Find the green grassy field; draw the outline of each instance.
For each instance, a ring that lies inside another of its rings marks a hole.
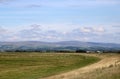
[[[0,79],[36,79],[45,77],[61,73],[65,72],[78,68],[94,63],[100,60],[99,58],[87,56],[84,56],[76,54],[66,54],[50,53],[0,53]]]

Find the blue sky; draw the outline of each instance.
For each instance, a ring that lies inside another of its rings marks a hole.
[[[72,40],[83,41],[99,42],[112,43],[120,43],[120,1],[118,0],[0,0],[0,41],[48,41],[52,42],[57,41],[68,41]]]

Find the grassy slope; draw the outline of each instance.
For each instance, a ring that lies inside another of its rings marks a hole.
[[[106,54],[82,54],[82,55],[99,57],[99,58],[102,60],[98,62],[84,67],[65,73],[61,73],[63,74],[56,75],[49,77],[43,78],[46,79],[120,79],[120,74],[119,76],[120,72],[120,54],[117,54],[110,53]]]
[[[112,64],[110,64],[110,65],[105,67],[99,68],[96,69],[91,72],[88,72],[80,76],[78,76],[75,78],[73,79],[120,79],[120,54],[104,54],[100,56],[104,58],[103,59],[107,57],[108,59],[109,57],[109,61],[106,62],[106,63],[113,60],[114,58],[115,60],[116,61]],[[117,58],[117,62],[116,60]]]
[[[76,78],[73,79],[120,79],[120,65],[116,65],[118,66],[113,66],[101,69],[94,70],[93,72],[85,73],[85,75],[86,75],[88,76],[84,76],[80,77],[80,76]]]
[[[70,70],[82,67],[87,65],[98,61],[100,59],[93,57],[85,56],[74,54],[61,54],[51,53],[47,54],[41,53],[0,53],[0,79],[36,79],[52,75],[58,74],[66,71],[70,71]]]
[[[99,69],[93,73],[97,73],[98,75],[92,79],[120,79],[120,65],[116,66],[110,67],[103,69]]]

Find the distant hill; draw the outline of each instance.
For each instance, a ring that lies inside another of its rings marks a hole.
[[[68,41],[54,42],[48,42],[34,41],[25,41],[21,42],[0,42],[0,49],[1,51],[8,50],[75,50],[79,49],[90,50],[120,50],[120,44],[108,43],[102,43],[88,42],[74,41]]]

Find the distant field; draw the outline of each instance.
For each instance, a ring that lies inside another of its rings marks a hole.
[[[78,68],[94,63],[100,60],[100,59],[96,57],[86,56],[75,54],[66,54],[50,53],[0,53],[0,79],[36,79],[45,77],[61,73],[65,72]]]

